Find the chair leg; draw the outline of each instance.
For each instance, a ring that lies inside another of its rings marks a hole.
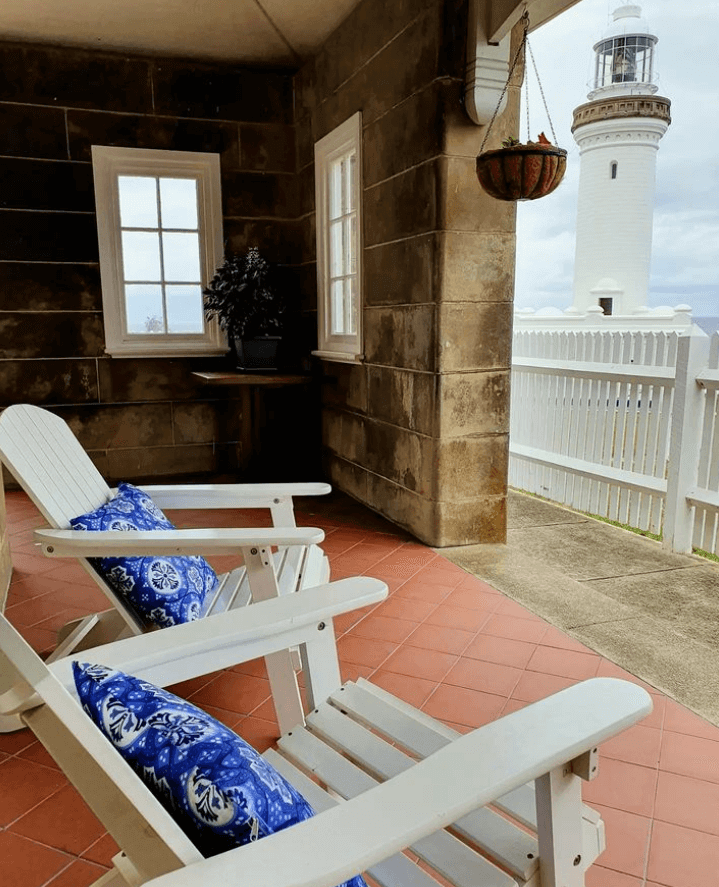
[[[581,779],[572,772],[571,764],[567,762],[536,780],[536,794],[537,824],[541,880],[542,887],[584,887],[584,872],[587,864],[583,861]]]

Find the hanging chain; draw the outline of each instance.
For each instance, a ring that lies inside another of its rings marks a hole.
[[[548,108],[546,99],[532,49],[528,39],[529,25],[529,14],[525,11],[522,18],[524,28],[523,35],[510,68],[506,82],[503,88],[491,119],[486,128],[479,154],[483,152],[486,142],[510,83],[519,58],[523,55],[525,69],[524,76],[526,117],[527,121],[527,141],[530,141],[529,87],[529,81],[526,63],[526,55],[528,50],[539,89],[552,134],[554,146],[558,144],[556,135]]]
[[[556,135],[548,108],[544,92],[539,75],[535,59],[531,47],[528,40],[525,41],[528,49],[537,81],[547,117],[548,118],[553,138],[553,144],[558,146],[558,141]]]
[[[503,88],[491,119],[486,129],[479,153],[481,154],[483,150],[492,127],[497,116],[501,105],[506,93],[517,63],[526,45],[529,27],[529,14],[525,11],[522,18],[524,25],[524,31],[522,39],[518,47],[511,65],[506,82]]]

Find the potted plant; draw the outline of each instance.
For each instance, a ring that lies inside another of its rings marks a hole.
[[[246,254],[229,254],[218,269],[208,287],[203,290],[205,315],[209,319],[216,318],[235,350],[240,369],[278,369],[280,347],[287,309],[288,284],[284,269],[262,257],[257,247],[251,247]]]
[[[494,198],[507,201],[531,200],[543,197],[555,190],[562,180],[566,169],[567,151],[552,145],[542,132],[536,142],[521,143],[515,138],[505,139],[501,148],[484,152],[477,157],[476,166],[478,179],[484,190]]]

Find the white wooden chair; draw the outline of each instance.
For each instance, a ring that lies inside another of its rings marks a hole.
[[[55,552],[78,559],[104,593],[114,608],[68,624],[60,631],[58,646],[51,658],[130,634],[137,635],[146,630],[135,614],[95,570],[86,558],[108,556],[107,533],[80,533],[69,530],[70,520],[109,501],[113,493],[64,420],[41,408],[22,404],[8,407],[0,416],[0,457],[52,528],[64,531],[56,537]],[[317,543],[323,539],[322,531],[309,528],[296,528],[292,497],[327,494],[331,487],[323,483],[268,484],[143,485],[159,508],[270,509],[275,529],[233,531],[235,546],[231,553],[244,555],[245,564],[221,576],[215,595],[206,598],[203,615],[222,612],[277,593],[281,594],[324,583],[329,580],[329,562]],[[157,554],[178,554],[174,540],[203,542],[191,553],[207,555],[212,538],[228,542],[228,531],[198,529],[167,535],[168,546]],[[270,546],[280,546],[274,558],[270,558]],[[119,557],[127,553],[112,541]]]
[[[157,684],[179,681],[265,654],[277,655],[296,644],[301,649],[311,713],[303,719],[301,710],[266,758],[313,804],[318,816],[255,843],[205,859],[81,709],[75,695],[69,658],[43,663],[4,618],[0,616],[0,712],[17,713],[43,743],[121,848],[110,871],[94,887],[206,887],[331,887],[364,870],[382,887],[437,887],[435,875],[458,887],[582,887],[586,870],[605,846],[601,819],[581,803],[581,781],[597,775],[597,746],[651,712],[650,696],[637,685],[609,678],[591,679],[462,736],[363,680],[341,686],[332,621],[337,614],[383,600],[387,590],[380,581],[360,576],[262,602],[245,609],[127,639],[82,654],[83,660],[118,668]]]

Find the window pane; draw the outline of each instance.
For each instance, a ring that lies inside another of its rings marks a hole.
[[[137,334],[160,334],[165,332],[163,316],[162,289],[159,285],[125,285],[126,320],[128,333]]]
[[[338,218],[342,213],[342,188],[343,184],[342,165],[342,160],[337,160],[330,165],[329,172],[329,216],[330,220]]]
[[[124,281],[161,281],[160,261],[159,236],[157,232],[142,232],[122,231],[122,238]]]
[[[340,280],[331,283],[331,320],[330,324],[331,334],[336,335],[342,335],[345,333],[344,308],[344,281]]]
[[[160,178],[160,191],[161,223],[163,228],[173,228],[198,229],[197,195],[197,184],[195,179],[164,178]]]
[[[162,238],[163,247],[164,279],[168,281],[200,282],[201,278],[200,267],[200,256],[199,235],[195,233],[163,233]]]
[[[118,176],[118,187],[120,210],[120,221],[122,227],[158,228],[157,192],[156,177]]]
[[[344,186],[345,192],[346,212],[350,212],[354,210],[355,206],[354,181],[356,158],[356,154],[352,153],[348,158],[344,166],[345,177]]]
[[[330,241],[329,245],[330,259],[330,276],[334,278],[338,277],[347,272],[343,264],[343,233],[344,221],[340,220],[330,224]]]
[[[352,277],[345,280],[345,333],[349,335],[356,335],[356,278]]]
[[[167,285],[166,290],[167,324],[169,333],[183,334],[204,333],[204,328],[201,286]]]

